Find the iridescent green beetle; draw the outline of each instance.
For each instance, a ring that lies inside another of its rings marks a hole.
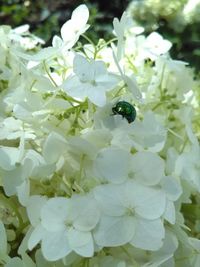
[[[128,122],[130,123],[134,121],[136,117],[136,111],[134,107],[134,106],[129,103],[125,101],[120,101],[112,108],[112,112],[113,110],[114,115],[118,114],[127,119]]]

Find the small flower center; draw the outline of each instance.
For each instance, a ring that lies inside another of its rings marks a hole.
[[[130,216],[134,216],[135,215],[135,211],[133,207],[127,207],[126,210],[126,215]]]
[[[68,229],[73,228],[73,224],[72,221],[66,221],[65,224],[67,228]]]

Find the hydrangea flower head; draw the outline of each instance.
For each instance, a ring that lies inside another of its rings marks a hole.
[[[114,28],[117,38],[110,40],[99,40],[96,45],[85,35],[86,44],[76,43],[79,38],[88,28],[89,11],[85,5],[81,5],[73,12],[70,20],[65,23],[61,29],[61,37],[53,36],[53,47],[41,48],[33,41],[35,51],[27,51],[23,33],[27,33],[27,26],[13,30],[7,26],[0,27],[0,52],[2,56],[0,64],[0,265],[8,267],[95,267],[130,267],[134,266],[149,267],[168,267],[199,266],[199,194],[200,190],[199,167],[200,156],[199,141],[199,93],[200,83],[198,79],[194,80],[193,71],[186,63],[171,59],[168,52],[172,44],[155,31],[145,38],[142,29],[136,29],[124,13],[121,20],[114,19]],[[37,40],[30,34],[29,39]]]

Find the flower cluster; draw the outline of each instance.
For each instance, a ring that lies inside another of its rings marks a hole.
[[[132,1],[128,8],[128,12],[138,21],[142,22],[146,22],[148,28],[157,28],[159,19],[160,18],[164,20],[168,23],[171,28],[178,32],[183,31],[186,26],[200,21],[200,16],[199,18],[200,10],[200,0],[171,0],[167,1],[157,0],[148,0],[146,1]]]
[[[169,267],[200,266],[200,248],[199,233],[200,217],[199,213],[200,171],[199,118],[200,106],[199,81],[194,79],[193,72],[185,62],[172,60],[169,55],[171,43],[155,32],[146,37],[142,34],[144,29],[140,27],[134,27],[132,20],[124,13],[121,19],[114,18],[113,24],[115,37],[108,41],[101,39],[96,44],[87,37],[89,11],[85,5],[81,5],[73,11],[71,19],[61,27],[61,37],[53,36],[52,47],[38,48],[42,41],[29,34],[29,44],[24,45],[24,28],[15,30],[5,26],[0,27],[1,44],[0,83],[0,263],[7,267],[42,267],[46,266],[93,267]],[[129,121],[132,111],[138,115]],[[82,37],[88,42],[77,42]],[[190,217],[197,219],[191,221]]]

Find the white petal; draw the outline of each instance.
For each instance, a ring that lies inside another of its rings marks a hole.
[[[132,93],[136,100],[142,101],[142,95],[139,89],[135,79],[134,77],[131,78],[125,75],[123,75],[124,80],[127,85],[130,92]]]
[[[174,256],[174,252],[175,252],[178,246],[178,241],[175,235],[170,232],[171,231],[166,231],[165,238],[163,244],[163,246],[159,250],[152,253],[151,254],[151,261],[149,261],[143,266],[141,267],[161,267],[159,266],[165,267],[163,266],[169,267],[173,267],[176,265],[172,264],[169,264],[168,266],[168,260]],[[160,265],[163,263],[165,263],[164,265]]]
[[[17,186],[20,186],[23,182],[23,166],[17,166],[15,169],[7,172],[2,172],[3,181],[3,185],[6,195],[9,196],[16,194],[16,190]]]
[[[116,75],[109,73],[103,74],[105,75],[98,73],[97,72],[97,76],[96,74],[95,80],[99,87],[102,87],[102,91],[109,91],[113,89],[114,89],[115,86],[120,82],[120,78]]]
[[[25,234],[25,235],[20,244],[18,248],[18,252],[17,250],[18,255],[22,255],[22,254],[26,253],[26,252],[28,248],[28,242],[30,238],[31,234],[33,230],[33,228],[31,227],[29,227],[26,233]]]
[[[67,235],[65,232],[61,231],[62,232],[50,232],[46,234],[43,238],[41,247],[43,255],[47,260],[51,261],[55,261],[60,259],[66,256],[71,252],[71,248],[69,246]]]
[[[94,70],[94,75],[95,81],[98,76],[106,75],[107,73],[106,66],[104,62],[103,61],[97,60],[98,61],[93,60],[92,62],[91,60],[91,66]]]
[[[94,254],[94,246],[92,237],[91,236],[90,242],[89,242],[83,246],[82,247],[78,247],[74,248],[74,251],[78,254],[84,257],[92,257]]]
[[[96,187],[94,190],[94,195],[103,213],[104,213],[111,216],[122,216],[126,211],[126,209],[122,202],[120,200],[121,196],[123,198],[124,195],[121,194],[122,190],[122,187],[120,186],[113,185],[107,184],[109,185],[104,185]]]
[[[92,236],[90,232],[84,232],[78,231],[74,229],[70,229],[68,233],[69,244],[72,249],[73,250],[80,255],[84,257],[89,257],[93,256],[94,250],[93,241]]]
[[[129,242],[132,238],[135,232],[135,220],[131,216],[117,217],[113,217],[105,216],[101,218],[100,222],[94,231],[94,238],[96,243],[100,246],[107,246],[105,247],[114,246],[120,246],[125,244]]]
[[[76,88],[80,90],[81,86],[81,83],[78,77],[76,76],[71,76],[69,77],[64,81],[62,86],[66,92],[73,96],[74,87],[75,88]]]
[[[71,46],[71,47],[75,44],[76,40],[76,36],[75,31],[76,33],[73,21],[71,19],[67,21],[66,21],[61,28],[61,36],[62,38],[65,43],[65,44],[69,44],[70,42]]]
[[[152,32],[151,34],[147,36],[146,41],[150,46],[153,42],[153,44],[159,42],[163,40],[163,38],[160,34],[156,32]]]
[[[82,55],[76,54],[75,58],[74,56],[73,67],[74,73],[79,77],[80,81],[84,82],[89,81],[93,81],[95,78],[95,73],[94,64],[92,61],[91,63],[84,57]]]
[[[19,26],[13,29],[14,32],[21,35],[21,34],[29,31],[30,27],[28,24],[24,24],[24,25]]]
[[[142,122],[136,120],[132,126],[133,131],[132,135],[133,143],[137,150],[146,150],[154,152],[159,152],[163,147],[165,143],[166,137],[166,131],[164,128],[156,118],[154,113],[149,111],[144,115],[144,118]]]
[[[147,220],[139,219],[138,217],[135,230],[135,234],[132,239],[130,243],[135,247],[147,250],[157,250],[162,246],[165,233],[164,227],[162,222],[160,221],[162,220]]]
[[[4,170],[12,170],[15,166],[16,162],[18,162],[19,156],[19,149],[10,147],[0,147],[0,159],[1,157],[0,163],[0,167]]]
[[[76,247],[81,247],[85,245],[89,242],[90,242],[91,238],[91,233],[89,232],[85,232],[77,230],[73,228],[70,228],[67,233],[69,242],[71,248],[74,249]]]
[[[63,136],[59,135],[58,133],[52,132],[51,132],[45,141],[43,148],[43,152],[44,158],[45,158],[47,162],[51,163],[55,162],[59,159],[60,155],[66,151],[67,147],[67,143]]]
[[[175,201],[179,198],[182,193],[182,189],[180,185],[176,179],[174,177],[170,176],[166,176],[162,181],[162,186],[166,193],[168,198],[173,201]]]
[[[52,46],[56,48],[58,48],[62,47],[63,43],[62,39],[58,36],[56,34],[53,38],[52,42]]]
[[[89,11],[86,5],[82,4],[83,5],[79,5],[73,12],[71,17],[74,22],[75,23],[76,23],[77,28],[80,28],[84,26],[87,22],[89,18]]]
[[[70,145],[70,150],[75,154],[79,156],[82,154],[86,155],[93,160],[96,155],[96,150],[97,150],[95,146],[89,141],[81,137],[77,136],[72,136],[74,137],[68,137],[69,147]]]
[[[175,210],[174,203],[172,201],[168,200],[167,199],[165,214],[164,212],[164,217],[169,223],[174,224],[175,224],[175,218],[176,220],[175,215]]]
[[[149,152],[139,152],[135,154],[134,154],[132,158],[132,160],[131,168],[133,172],[135,180],[136,179],[140,182],[145,184],[146,185],[154,185],[160,182],[160,181],[164,175],[164,162],[157,154]]]
[[[113,21],[113,26],[115,34],[119,35],[123,35],[123,29],[120,24],[120,22],[118,18],[114,18]]]
[[[104,106],[106,103],[106,96],[104,92],[103,92],[99,86],[95,86],[97,87],[90,87],[90,92],[88,89],[88,98],[89,98],[91,102],[100,107]]]
[[[39,224],[32,232],[28,241],[28,249],[31,250],[40,242],[45,232],[44,228]]]
[[[64,82],[63,86],[66,92],[71,96],[79,100],[84,101],[87,96],[89,95],[88,91],[91,89],[92,90],[94,90],[94,86],[88,83],[81,83],[78,77],[77,76],[73,76]]]
[[[151,192],[150,193],[149,190],[146,191],[146,195],[143,195],[143,200],[136,203],[136,205],[135,209],[138,214],[144,218],[153,219],[159,218],[164,212],[166,203],[166,198],[162,191],[160,190],[156,190]],[[138,207],[137,205],[138,203]]]
[[[94,162],[94,170],[97,177],[104,179],[107,181],[114,183],[121,183],[127,179],[128,178],[128,174],[130,161],[130,154],[126,151],[118,148],[112,147],[108,147],[108,148],[101,150]]]
[[[177,238],[174,233],[168,230],[167,229],[165,236],[164,243],[161,249],[160,248],[160,252],[167,254],[172,254],[173,256],[173,254],[176,250],[179,244],[178,240],[177,239]],[[159,255],[159,252],[158,253]]]
[[[41,222],[44,228],[48,230],[49,231],[60,231],[65,229],[65,221],[69,213],[69,208],[70,210],[69,203],[70,203],[69,199],[67,199],[63,197],[57,197],[49,200],[45,203],[41,210]]]
[[[16,187],[18,198],[20,203],[24,206],[26,206],[26,204],[27,204],[30,192],[30,182],[27,178],[22,184]]]
[[[35,196],[31,196],[28,201],[26,208],[27,208],[27,214],[30,221],[33,226],[36,226],[40,221],[40,214],[42,206],[44,205],[47,200],[46,201],[46,197],[37,195]]]
[[[164,213],[166,204],[166,197],[163,191],[161,190],[143,186],[138,183],[134,182],[130,183],[132,182],[126,184],[127,192],[128,198],[129,196],[131,203],[132,201],[132,206],[135,210],[135,212],[144,218],[149,219],[156,219],[158,218]]]
[[[169,51],[172,46],[172,43],[168,40],[163,40],[162,42],[162,46],[160,48],[160,54],[163,54]]]
[[[73,212],[75,216],[75,220],[73,221],[73,225],[77,230],[84,231],[89,231],[93,229],[95,227],[99,220],[100,214],[97,204],[94,198],[87,196],[85,197],[81,197],[76,199],[72,199],[72,212]]]
[[[170,41],[166,40],[164,40],[162,36],[156,32],[152,32],[146,39],[146,45],[150,50],[153,53],[157,55],[160,55],[165,53],[168,52],[172,45]]]

